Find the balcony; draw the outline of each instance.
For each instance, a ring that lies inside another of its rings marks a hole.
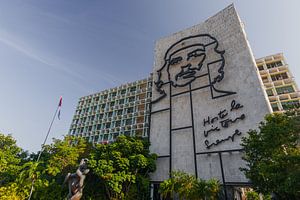
[[[283,80],[275,80],[277,81],[273,81],[274,86],[279,86],[284,84]]]
[[[277,99],[276,96],[270,96],[268,97],[270,102],[274,102],[278,100]]]
[[[279,70],[276,68],[270,68],[269,71],[270,74],[277,73]]]
[[[284,79],[284,83],[287,84],[289,84],[293,82],[293,79],[290,77],[286,79]]]
[[[288,100],[289,98],[289,94],[283,94],[279,95],[280,100]]]
[[[269,82],[268,78],[264,77],[262,77],[262,82],[265,83],[269,83]]]
[[[259,71],[260,75],[266,75],[267,73],[267,71],[265,70],[261,70],[263,71]]]
[[[292,92],[294,93],[290,93],[290,98],[293,99],[300,98],[300,92]]]
[[[278,67],[278,69],[280,72],[283,71],[287,71],[288,69],[287,65],[283,65],[283,66]]]

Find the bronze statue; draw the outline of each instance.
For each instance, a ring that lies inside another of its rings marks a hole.
[[[69,172],[65,179],[64,183],[68,182],[69,192],[68,196],[67,197],[68,200],[80,200],[81,196],[82,198],[83,190],[83,186],[84,180],[89,171],[89,169],[87,169],[87,165],[88,159],[82,159],[77,170],[75,171],[77,172],[72,174],[70,173]]]

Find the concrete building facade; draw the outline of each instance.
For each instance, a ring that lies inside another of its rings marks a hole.
[[[150,150],[158,155],[156,171],[151,176],[155,195],[158,183],[170,177],[170,172],[179,170],[194,174],[197,178],[208,179],[214,178],[219,180],[224,187],[251,185],[239,168],[246,165],[242,159],[243,150],[240,144],[242,137],[246,137],[249,129],[256,129],[266,114],[272,112],[264,90],[262,88],[256,64],[240,19],[233,5],[231,5],[202,23],[158,40],[155,47],[155,60],[153,70],[153,80],[150,137]],[[227,199],[235,199],[226,194],[227,190],[223,190]]]
[[[121,134],[131,136],[148,137],[149,127],[150,106],[152,91],[152,78],[151,74],[148,78],[129,83],[97,93],[86,96],[80,98],[75,112],[69,132],[70,135],[86,138],[88,141],[96,143],[108,143],[113,141]]]
[[[276,54],[257,59],[256,60],[257,67],[260,75],[263,82],[263,86],[268,96],[269,101],[270,101],[273,112],[281,112],[290,108],[294,106],[300,106],[300,93],[297,85],[292,74],[289,69],[289,67],[282,53],[278,53],[280,54]]]

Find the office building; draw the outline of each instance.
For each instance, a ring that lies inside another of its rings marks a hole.
[[[292,74],[289,69],[289,67],[282,53],[273,55],[267,56],[256,60],[257,67],[258,69],[264,85],[264,89],[266,90],[273,112],[282,112],[287,109],[300,104],[300,93],[296,83]]]
[[[150,77],[145,79],[126,84],[97,93],[82,97],[79,100],[72,123],[70,128],[69,135],[73,135],[86,138],[88,141],[96,143],[108,143],[114,141],[118,135],[122,134],[130,136],[148,137],[149,125],[150,106],[152,90],[152,77],[150,74]]]

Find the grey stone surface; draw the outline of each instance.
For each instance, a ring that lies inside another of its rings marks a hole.
[[[191,128],[175,131],[172,132],[172,140],[173,144],[177,144],[172,147],[172,165],[174,170],[182,170],[193,174],[195,173],[194,162],[194,157],[192,153],[190,152],[193,152],[193,147],[191,144],[193,143],[192,138],[192,132]]]
[[[165,157],[158,159],[157,173],[152,174],[152,179],[156,181],[163,181],[168,175],[170,162],[172,170],[182,170],[195,174],[204,179],[215,178],[221,180],[221,174],[220,159],[218,153],[200,154],[207,152],[223,151],[241,148],[240,143],[242,137],[247,136],[248,129],[255,129],[266,114],[270,112],[270,107],[263,89],[261,87],[262,83],[257,72],[254,59],[239,18],[234,7],[231,5],[210,18],[203,23],[158,40],[155,49],[155,59],[153,71],[153,78],[157,84],[153,86],[153,102],[165,92],[166,96],[152,105],[152,112],[162,109],[170,109],[151,115],[151,126],[150,133],[151,151]],[[247,182],[246,178],[238,169],[244,166],[240,152],[222,153],[223,169],[226,182]],[[177,129],[182,127],[186,127],[194,125],[194,135],[193,128]],[[230,109],[236,105],[240,104],[238,109]],[[197,153],[196,159],[197,169],[195,163],[195,153]],[[210,123],[204,122],[209,119]]]

